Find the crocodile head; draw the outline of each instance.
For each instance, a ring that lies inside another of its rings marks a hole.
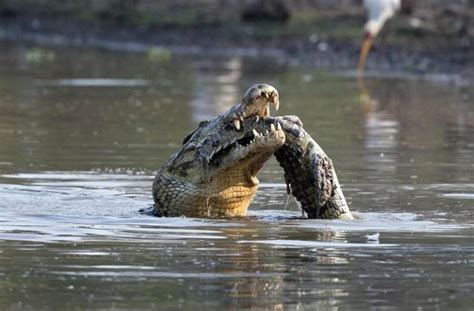
[[[182,150],[176,154],[168,165],[168,171],[177,177],[193,183],[205,185],[218,179],[226,179],[230,171],[240,170],[252,185],[257,185],[256,174],[269,157],[280,147],[284,144],[285,136],[278,124],[266,124],[263,119],[269,115],[269,105],[279,106],[278,93],[276,89],[266,84],[257,84],[249,88],[242,99],[241,103],[213,120],[201,122],[198,127],[184,139]],[[243,180],[236,180],[237,184]]]
[[[192,206],[196,216],[203,215],[196,207],[204,205],[211,216],[231,216],[235,214],[241,214],[242,210],[246,210],[252,199],[258,184],[257,174],[269,157],[285,143],[285,135],[277,121],[269,122],[265,118],[270,115],[270,104],[278,109],[279,104],[278,91],[273,87],[266,84],[255,84],[245,94],[240,104],[232,107],[225,113],[210,121],[201,122],[197,128],[184,139],[182,149],[176,153],[162,166],[160,175],[166,174],[174,182],[182,186],[184,192],[193,189],[190,193],[180,193],[179,195],[188,198],[183,205]],[[160,199],[159,188],[155,180],[154,189],[155,204],[159,207]]]

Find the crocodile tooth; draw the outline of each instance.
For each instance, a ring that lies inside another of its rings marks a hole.
[[[279,102],[278,95],[274,94],[273,95],[273,104],[275,108],[275,110],[277,110],[278,112],[279,108]]]
[[[208,156],[206,156],[207,160],[208,163],[212,157],[213,157],[215,152],[213,151],[212,150]]]
[[[257,114],[255,121],[255,123],[258,123],[260,118]]]
[[[241,126],[240,121],[239,119],[235,119],[233,120],[234,126],[236,129],[236,130],[240,130]]]
[[[282,130],[281,125],[280,123],[277,123],[277,130],[281,131]]]
[[[253,130],[253,134],[255,137],[259,137],[260,135],[254,128]]]
[[[274,124],[272,123],[270,126],[270,130],[273,132],[276,131]]]

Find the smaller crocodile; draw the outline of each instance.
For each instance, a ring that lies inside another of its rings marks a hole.
[[[266,84],[258,84],[251,87],[245,94],[240,104],[232,107],[228,111],[212,120],[201,122],[197,128],[184,139],[182,148],[163,164],[157,173],[153,183],[153,195],[155,203],[153,210],[154,216],[224,217],[222,216],[244,216],[256,192],[258,184],[257,174],[269,158],[274,154],[284,170],[288,189],[294,195],[309,218],[324,218],[353,219],[339,184],[331,161],[303,128],[300,120],[296,116],[270,117],[270,104],[279,109],[279,95],[275,88]]]
[[[285,134],[285,144],[279,149],[274,154],[281,167],[283,167],[285,173],[284,177],[287,184],[287,192],[292,194],[300,203],[303,210],[309,218],[334,219],[353,219],[340,185],[332,162],[322,149],[304,129],[301,120],[296,116],[285,116],[281,117],[275,117],[276,121],[280,123]]]

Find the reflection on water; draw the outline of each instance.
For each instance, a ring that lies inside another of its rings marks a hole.
[[[241,57],[229,57],[231,58],[218,59],[214,58],[210,59],[199,60],[194,63],[195,77],[195,84],[192,98],[190,102],[190,108],[192,112],[192,118],[194,122],[198,122],[211,119],[227,110],[232,106],[238,104],[242,95],[240,94],[239,83],[241,78],[242,62]]]
[[[362,87],[351,79],[295,67],[284,67],[266,59],[188,57],[173,57],[169,62],[150,62],[142,54],[125,54],[88,50],[57,50],[53,61],[29,63],[22,57],[29,48],[2,44],[0,58],[0,309],[174,309],[178,308],[249,309],[361,309],[467,309],[473,305],[474,222],[471,214],[474,206],[474,111],[472,89],[401,78],[369,78]],[[260,174],[261,186],[247,217],[226,219],[155,218],[141,215],[136,211],[150,205],[153,174],[164,160],[178,148],[183,137],[201,120],[211,118],[238,102],[245,88],[256,82],[269,82],[281,91],[281,114],[298,114],[306,127],[333,159],[356,221],[305,220],[292,198],[287,198],[281,170],[273,159]],[[375,242],[368,237],[379,234]]]
[[[151,82],[146,80],[140,79],[102,79],[69,79],[47,80],[41,80],[37,82],[37,86],[66,86],[87,87],[91,87],[95,86],[98,87],[111,86],[116,87],[139,86],[146,86],[151,84]]]
[[[376,169],[384,172],[388,174],[395,172],[396,168],[395,166],[398,143],[399,123],[394,118],[387,106],[389,106],[394,96],[391,94],[382,98],[383,106],[379,101],[379,99],[372,97],[363,80],[358,80],[358,84],[361,102],[365,115],[365,147],[367,152],[366,157],[367,169]]]

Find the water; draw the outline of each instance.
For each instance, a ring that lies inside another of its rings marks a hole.
[[[267,59],[232,57],[217,58],[173,56],[171,60],[151,60],[142,54],[73,49],[44,50],[45,59],[28,57],[32,47],[2,43],[0,59],[0,310],[74,309],[207,309],[392,309],[470,309],[474,303],[474,219],[474,109],[472,88],[443,82],[376,76],[360,85],[347,76],[282,65]],[[250,84],[264,81],[277,87],[281,95],[281,114],[299,114],[306,128],[333,159],[346,196],[357,219],[353,221],[304,220],[294,200],[287,197],[280,167],[273,159],[259,175],[262,184],[246,218],[223,219],[155,218],[138,214],[138,210],[152,204],[151,183],[156,170],[200,120],[212,117],[236,103]]]

